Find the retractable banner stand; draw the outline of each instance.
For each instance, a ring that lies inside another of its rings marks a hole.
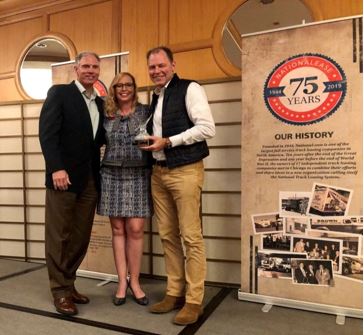
[[[77,273],[79,275],[96,278],[105,279],[117,279],[112,247],[112,236],[110,224],[108,217],[95,215],[88,252]],[[128,65],[128,52],[109,55],[101,56],[100,69],[100,75],[99,79],[94,85],[99,96],[105,97],[109,86],[116,73],[127,71]],[[74,61],[55,64],[52,68],[52,79],[54,84],[67,83],[71,82],[74,78]]]
[[[362,197],[362,153],[363,147],[362,126],[362,17],[354,17],[300,26],[252,35],[245,35],[242,39],[242,251],[241,287],[238,299],[266,303],[265,309],[274,304],[284,306],[324,312],[345,316],[362,317],[363,254],[362,249],[363,220]]]

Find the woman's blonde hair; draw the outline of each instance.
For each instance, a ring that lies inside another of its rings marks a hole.
[[[108,117],[113,117],[117,114],[116,113],[119,108],[116,97],[115,92],[115,86],[123,76],[129,76],[132,80],[134,87],[134,95],[132,105],[132,107],[133,111],[135,107],[138,102],[137,87],[135,79],[133,75],[128,72],[121,72],[116,75],[113,79],[110,85],[109,89],[108,94],[105,101],[105,112]]]

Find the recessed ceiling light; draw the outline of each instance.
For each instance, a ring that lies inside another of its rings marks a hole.
[[[40,42],[35,45],[35,46],[39,48],[47,48],[47,44],[42,42]]]

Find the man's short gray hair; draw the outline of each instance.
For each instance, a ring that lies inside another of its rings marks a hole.
[[[88,51],[84,51],[80,53],[75,57],[75,63],[78,64],[79,64],[79,63],[83,57],[85,57],[89,55],[90,55],[94,56],[100,63],[100,59],[99,55],[94,52]]]

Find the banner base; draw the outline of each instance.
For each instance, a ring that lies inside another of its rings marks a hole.
[[[363,310],[359,309],[348,308],[337,306],[327,305],[308,302],[290,299],[268,296],[261,295],[244,292],[240,290],[238,292],[238,299],[241,300],[260,303],[268,305],[273,305],[298,309],[329,314],[332,314],[337,316],[344,317],[363,318]]]
[[[104,273],[91,271],[85,270],[77,270],[76,275],[80,277],[84,277],[94,279],[99,279],[105,281],[109,281],[118,282],[118,278],[117,275],[115,275]]]

